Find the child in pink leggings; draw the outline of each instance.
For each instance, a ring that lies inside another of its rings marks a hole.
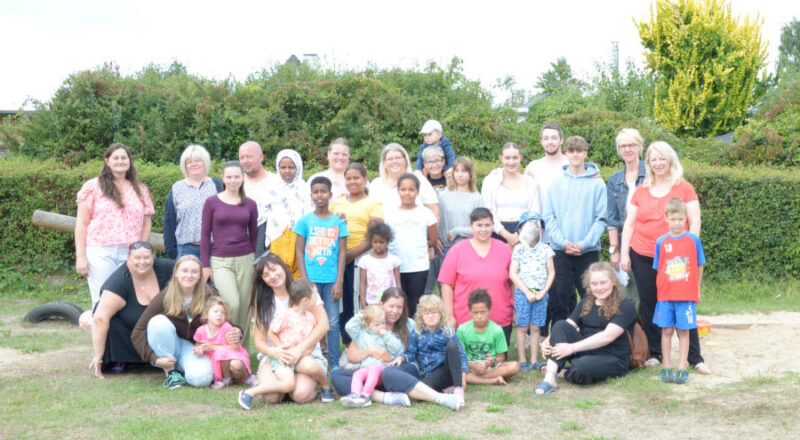
[[[348,322],[345,328],[348,334],[360,349],[367,347],[382,347],[394,357],[403,352],[404,347],[400,337],[385,328],[385,313],[382,307],[378,305],[370,305]],[[346,407],[365,407],[371,404],[370,397],[376,386],[380,385],[380,376],[387,363],[373,356],[369,356],[361,362],[360,367],[352,376],[351,393],[341,398],[342,404]]]

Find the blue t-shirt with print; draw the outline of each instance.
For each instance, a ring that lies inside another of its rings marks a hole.
[[[297,222],[293,230],[296,234],[305,237],[304,262],[308,280],[317,283],[331,283],[337,280],[339,248],[339,238],[349,236],[345,222],[338,216],[334,214],[327,218],[317,217],[313,212],[305,215]]]
[[[554,256],[554,252],[548,244],[539,241],[535,247],[531,248],[523,243],[519,243],[514,249],[512,255],[512,261],[517,261],[519,265],[518,275],[526,286],[539,290],[544,289],[547,279],[547,270],[546,263],[548,259]]]

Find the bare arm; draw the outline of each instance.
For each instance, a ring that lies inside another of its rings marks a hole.
[[[346,254],[346,237],[339,237],[338,242],[339,248],[337,264],[337,279],[332,289],[331,294],[333,301],[337,301],[343,297],[343,285]]]
[[[542,299],[546,293],[548,293],[554,282],[555,274],[554,261],[554,257],[548,258],[546,263],[547,273],[547,278],[544,289],[540,290],[538,299]]]
[[[619,269],[620,257],[620,244],[619,242],[620,238],[619,231],[615,228],[609,228],[608,231],[609,241],[609,245],[616,248],[616,252],[610,255],[610,261],[616,269]]]
[[[441,298],[445,306],[445,310],[448,314],[453,323],[455,322],[454,313],[454,284],[441,283]]]
[[[151,233],[152,225],[152,220],[151,215],[145,215],[143,221],[143,227],[141,235],[141,241],[149,242]]]
[[[519,289],[530,301],[534,294],[524,283],[518,274],[519,266],[519,262],[512,260],[509,269],[509,277],[510,279],[517,289]]]
[[[78,203],[75,231],[76,265],[76,272],[84,277],[88,276],[88,262],[86,256],[86,238],[89,221],[91,216],[87,204],[84,200],[83,202]]]
[[[296,241],[295,252],[295,256],[297,263],[297,265],[301,278],[307,279],[305,264],[305,256],[304,252],[306,241],[306,237],[298,234]]]
[[[689,232],[693,233],[699,237],[701,228],[701,213],[700,208],[699,201],[695,200],[686,204],[687,208],[687,214],[689,222]]]
[[[367,274],[366,269],[359,268],[359,302],[362,309],[366,307],[366,300],[367,278]]]
[[[556,344],[553,348],[556,358],[559,359],[566,357],[578,352],[587,351],[603,347],[611,343],[619,337],[625,330],[618,325],[613,323],[609,323],[604,330],[584,339],[574,343],[562,343]]]

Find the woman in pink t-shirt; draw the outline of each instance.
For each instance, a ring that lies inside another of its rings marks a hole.
[[[87,278],[93,306],[99,301],[101,286],[115,269],[126,261],[130,244],[140,241],[149,241],[151,229],[151,216],[155,211],[147,188],[138,180],[131,153],[126,146],[120,143],[114,143],[105,151],[103,168],[97,177],[85,182],[76,197],[78,207],[75,234],[76,258],[76,272]]]
[[[491,238],[494,226],[493,216],[487,208],[480,207],[473,210],[470,216],[470,226],[473,232],[473,237],[463,240],[452,247],[447,254],[441,268],[438,279],[441,284],[441,295],[448,313],[459,325],[471,319],[467,303],[469,295],[474,289],[486,289],[492,299],[492,308],[489,318],[503,328],[508,343],[512,327],[513,303],[513,296],[510,286],[509,274],[512,252],[508,245],[499,240]]]
[[[699,236],[701,224],[701,215],[698,197],[691,184],[683,179],[683,169],[673,148],[665,142],[659,141],[651,144],[645,154],[646,178],[642,185],[637,187],[627,207],[627,215],[623,228],[621,246],[620,269],[625,270],[632,270],[636,281],[640,299],[639,312],[648,341],[651,357],[645,362],[645,366],[655,366],[660,363],[661,355],[660,337],[662,331],[652,322],[657,301],[656,272],[653,268],[653,261],[655,253],[655,244],[658,238],[667,233],[669,229],[665,219],[665,205],[671,198],[678,198],[687,204],[688,231]],[[705,364],[700,352],[699,339],[696,329],[690,332],[690,344],[689,361],[699,373],[709,374],[710,370]]]

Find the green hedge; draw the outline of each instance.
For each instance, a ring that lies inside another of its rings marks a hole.
[[[740,275],[796,276],[800,267],[800,174],[760,167],[752,168],[732,168],[707,165],[686,160],[684,164],[687,178],[694,186],[700,197],[703,222],[701,237],[705,246],[709,273],[717,276]],[[73,235],[35,227],[31,223],[32,212],[37,209],[72,215],[76,212],[75,195],[83,182],[95,176],[100,168],[100,161],[93,161],[71,169],[55,161],[38,162],[22,157],[0,158],[0,266],[29,271],[45,265],[68,268],[74,264]],[[175,165],[158,166],[136,162],[140,177],[150,190],[156,209],[153,219],[153,231],[160,231],[164,200],[172,184],[183,176]],[[500,164],[493,162],[476,161],[476,169],[481,177]],[[602,167],[602,174],[606,178],[622,165]],[[308,169],[306,176],[317,170]]]

